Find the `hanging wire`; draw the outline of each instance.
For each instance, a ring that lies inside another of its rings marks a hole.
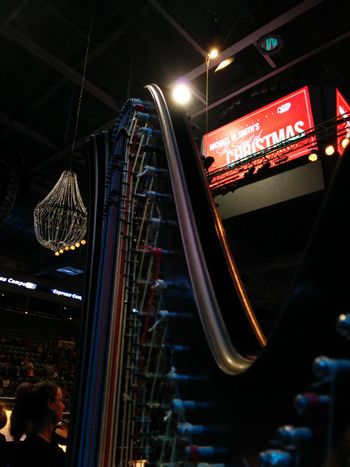
[[[246,0],[246,1],[242,7],[241,8],[237,16],[234,21],[234,22],[226,36],[224,40],[224,44],[226,44],[236,26],[240,20],[247,7],[250,0]]]
[[[70,159],[70,164],[69,166],[71,170],[73,154],[75,149],[78,127],[80,117],[80,113],[82,101],[82,97],[85,85],[86,76],[86,72],[88,56],[92,33],[92,29],[94,17],[94,9],[91,17],[88,36],[83,68],[82,81],[78,102],[76,117],[74,132],[72,143]]]

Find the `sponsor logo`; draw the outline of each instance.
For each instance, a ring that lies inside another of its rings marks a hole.
[[[291,103],[289,102],[284,104],[283,104],[277,108],[277,113],[281,114],[287,112],[291,107]]]
[[[1,276],[0,279],[1,282],[6,282],[12,285],[15,285],[19,287],[23,287],[29,289],[35,290],[37,286],[37,284],[26,281],[28,282],[26,282],[14,279],[15,278],[9,277],[9,278]]]

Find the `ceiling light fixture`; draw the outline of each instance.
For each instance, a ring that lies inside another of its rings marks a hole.
[[[44,200],[38,203],[34,210],[34,229],[37,240],[43,246],[54,251],[59,250],[63,248],[68,249],[77,242],[82,240],[86,234],[87,222],[87,211],[82,200],[79,189],[76,175],[72,170],[67,170],[62,173],[60,178],[54,187]]]
[[[230,65],[234,61],[234,57],[233,56],[229,58],[224,60],[221,62],[219,64],[215,69],[214,71],[217,72],[225,68]]]
[[[181,105],[184,105],[188,103],[191,99],[191,93],[190,89],[188,85],[183,83],[179,83],[181,84],[176,85],[173,90],[172,95],[175,102]]]
[[[331,156],[335,153],[335,149],[333,145],[331,144],[330,144],[325,147],[325,154],[329,156]]]
[[[205,100],[205,133],[208,133],[208,105],[209,85],[209,69],[211,60],[215,59],[219,56],[219,52],[217,48],[212,48],[208,53],[205,58],[206,75],[206,79]]]
[[[84,90],[87,62],[92,30],[93,17],[92,15],[87,41],[82,78],[82,82],[80,92],[77,109],[75,125],[70,157],[70,166],[69,170],[64,170],[55,186],[43,200],[37,204],[34,210],[34,232],[39,243],[46,248],[53,250],[57,256],[65,250],[75,250],[75,244],[80,241],[81,244],[86,234],[87,226],[87,210],[82,199],[79,188],[76,173],[71,169],[77,134],[83,92]]]
[[[258,47],[260,51],[264,54],[266,54],[271,55],[280,51],[283,46],[283,42],[280,36],[276,34],[268,34],[260,39],[258,42]]]
[[[213,49],[212,48],[208,54],[209,59],[212,60],[218,57],[219,53],[218,49],[214,48]]]
[[[308,160],[311,162],[316,162],[318,160],[318,156],[317,152],[313,151],[308,155]]]
[[[63,250],[63,248],[60,248],[54,252],[55,256],[59,256],[66,252],[68,252],[75,249],[80,247],[86,245],[86,240],[81,240],[80,242],[76,242],[73,246],[73,244],[69,246],[65,246]]]
[[[350,140],[350,139],[347,135],[343,140],[342,138],[341,145],[344,150],[349,144]]]

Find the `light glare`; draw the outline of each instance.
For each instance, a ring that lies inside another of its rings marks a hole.
[[[174,88],[173,93],[173,97],[175,101],[179,104],[185,104],[189,102],[191,98],[191,94],[190,90],[188,86],[184,84],[179,84]]]
[[[343,147],[344,149],[348,146],[350,141],[349,137],[344,138],[341,142],[342,149]]]
[[[215,72],[219,71],[223,69],[229,65],[234,61],[234,57],[229,57],[231,58],[226,59],[219,63],[220,64],[216,67]]]
[[[334,154],[335,150],[333,145],[328,145],[325,149],[325,151],[326,155],[330,156]]]
[[[318,160],[318,156],[317,153],[313,152],[311,153],[310,153],[308,157],[309,161],[314,162]]]
[[[210,59],[214,59],[218,57],[219,54],[218,49],[214,48],[210,50],[209,54],[208,54]]]

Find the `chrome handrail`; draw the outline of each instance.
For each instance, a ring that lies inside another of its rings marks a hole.
[[[220,310],[205,259],[187,188],[179,151],[170,114],[163,93],[157,85],[153,84],[146,86],[152,96],[158,113],[168,164],[173,191],[174,200],[177,212],[178,220],[183,246],[194,295],[200,317],[206,337],[214,359],[221,370],[230,375],[236,375],[244,372],[253,364],[252,359],[248,359],[241,355],[232,343],[225,323]]]

